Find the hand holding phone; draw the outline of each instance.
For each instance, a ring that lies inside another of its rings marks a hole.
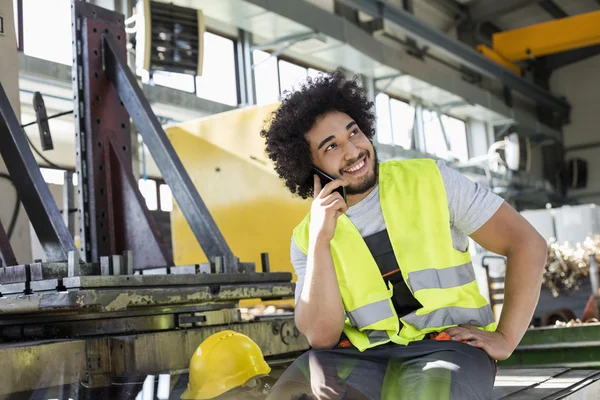
[[[318,168],[314,166],[313,165],[313,170],[317,176],[319,176],[321,184],[321,188],[325,187],[327,184],[335,180],[337,178],[334,178]],[[346,189],[345,186],[339,186],[333,190],[333,192],[337,192],[342,196],[343,200],[347,203],[346,193]]]
[[[335,232],[338,217],[346,212],[348,208],[347,203],[345,186],[347,183],[342,180],[333,178],[316,167],[312,167],[316,175],[313,175],[314,185],[314,199],[311,206],[310,235],[311,242],[316,243],[327,243],[332,240]],[[333,192],[338,192],[342,198],[336,196],[332,196]]]

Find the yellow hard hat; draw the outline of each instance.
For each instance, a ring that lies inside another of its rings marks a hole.
[[[190,363],[188,388],[181,396],[181,400],[210,399],[216,397],[230,390],[243,385],[253,378],[269,374],[271,370],[266,362],[258,345],[247,336],[231,330],[225,330],[212,335],[202,342],[192,356]]]

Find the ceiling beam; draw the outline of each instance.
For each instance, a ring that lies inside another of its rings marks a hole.
[[[480,0],[474,3],[468,8],[472,20],[477,21],[482,21],[498,17],[523,8],[533,4],[537,4],[539,0]]]
[[[560,7],[552,0],[542,0],[544,1],[539,1],[538,5],[545,11],[553,17],[553,18],[558,19],[568,17],[569,15]]]
[[[447,12],[451,12],[454,16],[463,17],[467,17],[466,7],[459,3],[454,0],[426,0],[427,3],[433,3],[439,7],[444,8]]]

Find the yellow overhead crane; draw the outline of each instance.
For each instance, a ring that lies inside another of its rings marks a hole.
[[[502,65],[517,74],[521,76],[521,69],[515,62],[544,56],[584,47],[600,44],[600,10],[588,13],[564,18],[517,29],[497,33],[493,35],[493,50],[484,45],[477,46],[477,50],[485,56]]]

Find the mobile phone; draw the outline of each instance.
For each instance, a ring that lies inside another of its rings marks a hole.
[[[313,171],[319,176],[322,188],[327,184],[335,180],[337,178],[334,178],[318,168],[314,166],[313,167]],[[347,203],[346,194],[346,189],[344,186],[340,186],[333,190],[333,192],[337,192],[342,196],[343,200]]]

